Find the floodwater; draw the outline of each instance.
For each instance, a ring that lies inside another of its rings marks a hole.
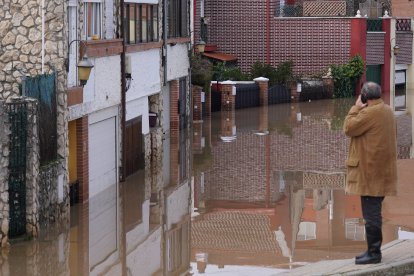
[[[3,250],[0,259],[1,275],[225,275],[275,275],[304,264],[324,260],[352,258],[365,249],[365,237],[359,197],[344,194],[345,173],[344,162],[349,141],[342,132],[343,119],[354,100],[349,98],[277,105],[267,107],[218,112],[200,122],[195,122],[191,132],[173,133],[165,140],[162,157],[153,161],[151,170],[141,171],[89,200],[88,204],[77,204],[71,208],[70,224],[43,231],[41,237],[35,240],[13,242],[9,251]],[[398,142],[399,196],[386,198],[383,205],[384,227],[384,244],[396,239],[414,239],[414,210],[410,203],[414,198],[414,187],[411,182],[414,177],[414,162],[412,158],[412,120],[408,114],[399,114],[397,118],[398,126]]]

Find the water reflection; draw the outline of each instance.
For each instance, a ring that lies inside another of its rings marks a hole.
[[[359,196],[344,194],[345,176],[345,161],[349,141],[342,131],[343,120],[355,99],[337,99],[237,110],[233,117],[228,111],[214,114],[203,122],[202,136],[194,137],[194,145],[199,145],[196,140],[202,138],[204,147],[195,149],[194,160],[194,204],[197,210],[192,227],[192,261],[196,263],[198,273],[209,272],[209,267],[216,268],[238,265],[247,265],[285,269],[320,260],[352,258],[357,253],[365,249],[366,243]],[[386,198],[384,205],[384,243],[400,238],[414,237],[414,225],[410,224],[414,217],[414,212],[406,203],[414,198],[414,191],[409,181],[414,164],[410,159],[412,150],[411,117],[406,114],[399,114],[398,119],[399,196]],[[224,143],[222,137],[229,134],[230,129],[234,138],[231,143]]]
[[[0,256],[0,275],[196,275],[200,274],[251,275],[273,275],[290,268],[321,260],[351,258],[365,248],[365,236],[358,196],[345,195],[343,190],[345,182],[345,168],[348,140],[342,132],[343,119],[353,101],[337,99],[219,112],[194,124],[192,132],[171,132],[163,144],[162,155],[152,159],[151,170],[139,171],[117,186],[113,186],[93,198],[86,204],[79,204],[71,208],[71,224],[47,230],[38,240],[16,242]],[[414,199],[414,189],[410,182],[413,177],[411,118],[407,115],[398,115],[399,181],[399,196],[386,198],[384,205],[384,243],[400,238],[414,238],[414,212],[407,203]]]

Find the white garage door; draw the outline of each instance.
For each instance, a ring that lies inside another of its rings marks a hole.
[[[116,129],[116,117],[112,117],[92,124],[89,127],[89,198],[106,189],[112,185],[116,184]]]

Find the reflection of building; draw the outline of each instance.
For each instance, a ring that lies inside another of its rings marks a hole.
[[[220,130],[213,127],[215,123],[223,127],[223,121],[215,122],[216,117],[212,116],[212,162],[203,168],[197,168],[203,173],[194,175],[194,200],[200,214],[194,218],[192,232],[192,256],[197,260],[197,253],[207,255],[207,263],[220,266],[239,264],[251,264],[282,267],[286,263],[294,266],[295,262],[320,260],[325,258],[352,257],[356,250],[362,249],[365,245],[363,241],[364,231],[359,225],[361,216],[358,197],[345,196],[343,192],[345,181],[344,166],[347,150],[347,139],[332,117],[336,112],[335,107],[326,102],[327,107],[322,110],[312,103],[301,104],[295,108],[301,111],[300,123],[297,122],[297,116],[291,117],[292,112],[289,105],[269,106],[267,111],[269,132],[264,135],[257,135],[257,129],[262,128],[260,113],[257,109],[241,110],[235,113],[235,124],[237,128],[237,139],[232,143],[224,143],[219,140]],[[257,248],[264,242],[268,247]],[[264,255],[255,253],[257,251],[264,252]],[[351,225],[355,221],[359,223]]]

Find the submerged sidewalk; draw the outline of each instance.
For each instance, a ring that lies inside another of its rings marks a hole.
[[[401,275],[408,275],[414,273],[414,240],[396,240],[387,244],[382,247],[382,262],[378,264],[364,265],[354,265],[354,259],[338,260],[322,261],[303,266],[304,267],[297,268],[285,273],[279,274],[282,275],[296,276],[303,275],[309,276],[313,275],[390,275],[394,276]]]

